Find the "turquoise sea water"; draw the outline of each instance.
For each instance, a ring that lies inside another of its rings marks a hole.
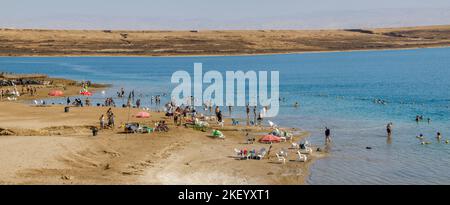
[[[0,57],[0,71],[23,73],[45,73],[53,76],[113,84],[114,88],[108,89],[105,96],[114,96],[119,87],[124,87],[128,90],[134,89],[145,105],[150,103],[150,96],[170,92],[175,85],[170,85],[170,78],[173,72],[180,70],[193,71],[193,63],[198,62],[203,63],[203,71],[217,70],[223,73],[228,70],[278,70],[280,74],[280,95],[287,100],[281,103],[280,113],[273,121],[281,125],[301,128],[311,131],[312,135],[308,139],[319,146],[323,144],[323,129],[326,125],[331,128],[334,142],[331,147],[331,157],[317,161],[312,167],[308,183],[313,184],[450,184],[450,144],[440,143],[435,139],[436,132],[440,131],[445,139],[450,139],[450,48],[434,48],[410,50],[345,52],[275,55],[211,57]],[[387,141],[385,134],[385,127],[388,122],[394,122],[394,133],[391,141]],[[421,146],[416,136],[422,132],[432,144]],[[432,119],[430,124],[423,122],[418,124],[413,120],[417,114]],[[243,108],[234,108],[234,116],[244,116]],[[98,92],[93,99],[99,101],[105,97]],[[381,99],[385,101],[385,105],[374,103],[374,99]],[[301,102],[299,108],[292,107],[295,101]],[[367,150],[367,145],[373,149]]]

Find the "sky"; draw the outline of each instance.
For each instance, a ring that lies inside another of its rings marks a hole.
[[[79,29],[142,29],[165,30],[208,29],[311,29],[334,28],[358,28],[412,26],[450,24],[450,0],[326,0],[181,0],[43,0],[0,0],[0,27],[7,28]]]

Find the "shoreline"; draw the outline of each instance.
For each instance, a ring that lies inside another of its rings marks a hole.
[[[167,121],[170,129],[169,133],[133,134],[121,134],[120,129],[100,131],[98,137],[92,137],[90,127],[97,125],[98,116],[109,107],[71,107],[69,114],[63,112],[64,105],[32,106],[21,101],[13,102],[1,101],[0,106],[0,130],[3,134],[0,138],[0,156],[6,168],[0,172],[0,184],[304,184],[310,173],[310,166],[319,158],[326,157],[327,152],[314,152],[306,163],[289,161],[296,157],[294,150],[289,150],[290,156],[285,164],[279,164],[274,155],[281,148],[290,146],[289,142],[276,143],[268,159],[258,160],[236,160],[233,155],[233,148],[259,149],[263,147],[268,148],[268,144],[243,144],[245,132],[259,137],[261,133],[270,131],[267,127],[232,126],[230,121],[227,117],[225,125],[222,129],[211,122],[211,128],[222,130],[227,139],[221,140],[208,137],[208,132],[201,132],[188,128],[176,126],[160,112],[150,112],[151,116],[148,120],[132,117],[142,109],[131,108],[131,120],[151,124],[162,119]],[[117,117],[116,121],[121,125],[127,121],[128,109],[120,108],[112,108]],[[295,142],[309,136],[308,132],[301,130],[295,137]],[[34,96],[40,100],[48,96]]]
[[[343,50],[321,51],[305,51],[291,52],[269,53],[239,54],[211,54],[199,55],[195,54],[189,55],[136,55],[120,55],[122,54],[114,55],[75,55],[77,54],[71,55],[26,55],[8,56],[0,54],[0,58],[44,58],[50,57],[73,58],[83,57],[92,58],[100,57],[111,58],[129,58],[127,57],[134,58],[173,58],[208,57],[222,57],[259,56],[269,56],[284,55],[307,54],[335,53],[367,52],[388,51],[407,51],[411,50],[432,49],[441,49],[450,48],[450,45],[443,45],[441,46],[431,46],[417,47],[395,48],[367,49],[351,50]]]

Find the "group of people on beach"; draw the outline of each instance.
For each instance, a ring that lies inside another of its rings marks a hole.
[[[31,96],[35,96],[37,92],[37,88],[35,87],[33,87],[29,85],[22,85],[22,94],[26,93],[30,95]]]
[[[250,120],[250,107],[248,103],[246,106],[246,113],[247,125],[261,125],[263,120],[264,113],[267,111],[267,107],[263,107],[262,112],[261,110],[258,114],[257,111],[257,106],[253,106],[252,108],[253,112],[253,120]]]
[[[106,115],[107,122],[105,125],[105,115],[103,114],[101,115],[99,119],[100,123],[100,129],[103,129],[110,128],[114,129],[115,123],[115,116],[113,112],[112,113],[112,108],[109,108],[106,113]]]
[[[185,119],[190,115],[193,117],[195,117],[197,113],[196,112],[195,108],[192,106],[187,106],[189,105],[183,106],[185,105],[177,106],[174,102],[170,102],[165,104],[166,116],[173,119],[175,125],[180,126],[183,122],[184,118]]]
[[[81,98],[75,98],[73,102],[71,101],[70,97],[67,97],[66,102],[67,105],[71,105],[79,107],[90,106],[91,106],[91,100],[88,98],[85,99],[85,104],[83,104],[83,100],[82,102]]]
[[[107,97],[109,98],[106,98],[104,102],[104,106],[110,106],[115,107],[116,105],[112,97]]]
[[[13,88],[1,89],[0,92],[0,100],[2,100],[10,96],[18,97],[22,95],[27,94],[30,96],[35,96],[37,92],[37,88],[29,85],[22,85],[22,87],[21,92],[19,92],[16,85],[14,85]]]

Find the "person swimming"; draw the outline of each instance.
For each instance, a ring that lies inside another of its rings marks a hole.
[[[420,136],[416,136],[416,138],[420,139],[424,139],[424,138],[423,134],[418,135]]]
[[[442,137],[440,132],[439,132],[437,132],[437,135],[436,137],[439,141]]]

